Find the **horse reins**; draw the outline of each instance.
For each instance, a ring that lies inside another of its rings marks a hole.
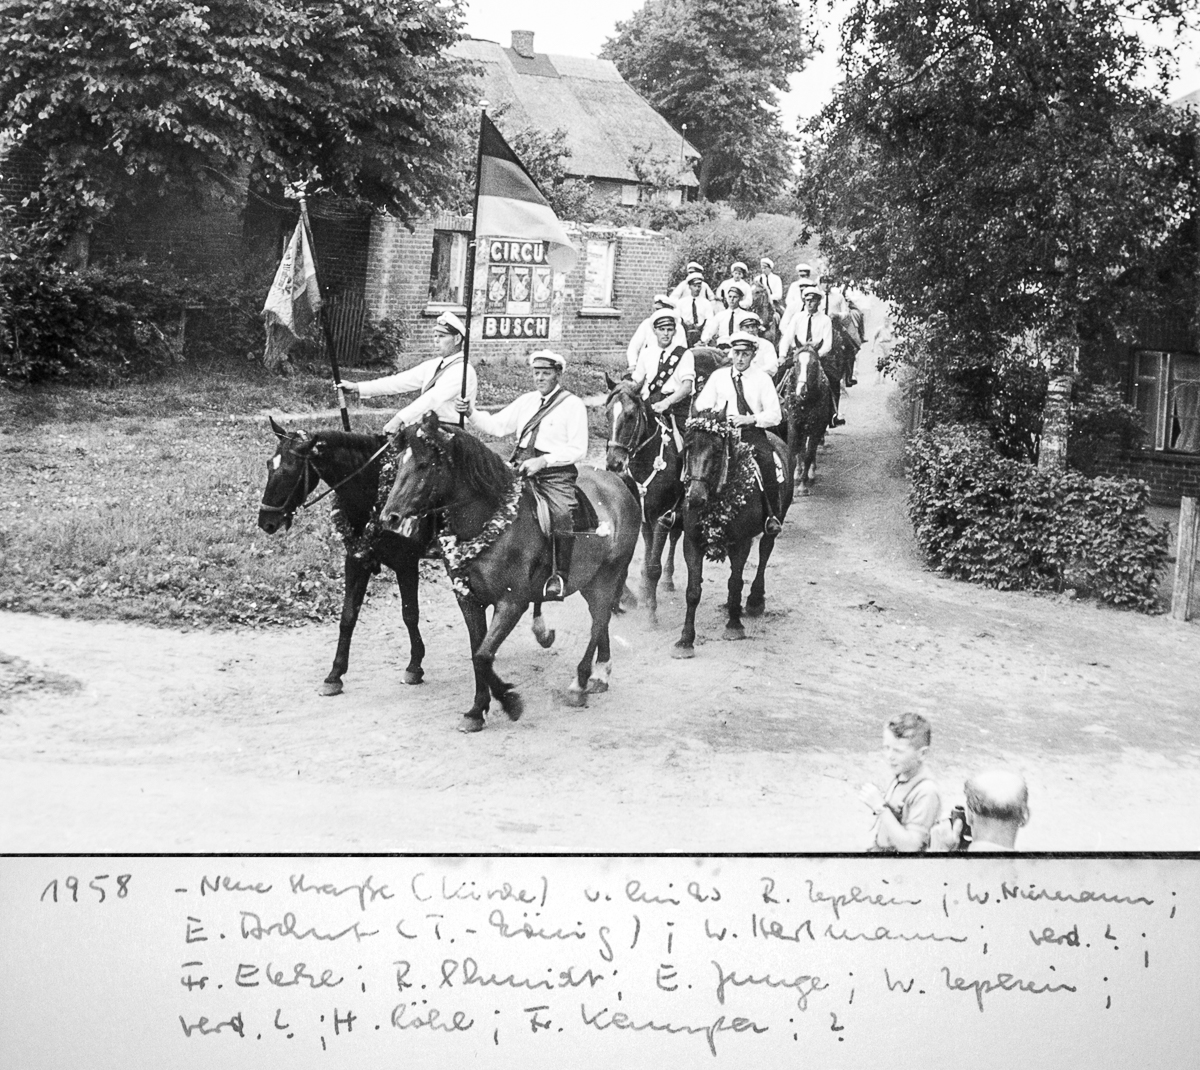
[[[647,437],[635,447],[630,447],[611,437],[607,444],[609,448],[615,447],[623,450],[628,454],[626,464],[628,469],[629,463],[650,443],[658,436],[659,442],[659,454],[654,463],[650,475],[643,481],[637,481],[630,473],[630,478],[639,491],[639,504],[641,508],[643,522],[645,522],[645,500],[649,485],[661,471],[666,469],[665,455],[669,429],[665,424],[655,419],[653,428]],[[639,409],[639,419],[645,419],[644,414]]]
[[[363,472],[380,456],[386,451],[391,443],[389,439],[366,462],[344,479],[331,486],[314,498],[302,502],[294,507],[268,505],[265,501],[260,502],[260,511],[288,514],[294,512],[298,509],[306,509],[317,503],[355,478]],[[307,486],[307,479],[310,466],[319,481],[322,477],[309,456],[303,457],[304,466],[287,494],[287,499],[291,498],[303,479],[305,486],[305,497],[309,493]],[[297,456],[296,451],[289,448],[286,452],[293,456]]]

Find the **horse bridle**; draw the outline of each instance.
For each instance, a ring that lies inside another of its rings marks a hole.
[[[303,501],[296,507],[268,505],[265,501],[260,502],[260,511],[290,515],[299,509],[306,509],[314,505],[355,478],[363,472],[380,456],[384,453],[390,444],[390,440],[384,443],[366,462],[348,476],[336,484],[331,486],[314,498]],[[304,485],[303,495],[305,500],[311,491],[307,484],[310,468],[318,484],[322,478],[318,470],[308,455],[302,457],[304,465],[284,499],[289,502],[303,479]],[[288,448],[280,455],[300,456],[289,444]]]
[[[610,438],[606,444],[608,448],[615,448],[623,450],[627,455],[627,463],[635,457],[656,437],[664,433],[665,429],[656,421],[651,421],[653,426],[648,436],[636,446],[631,447],[614,438]],[[638,406],[638,420],[646,419],[642,406]]]
[[[726,482],[730,465],[732,452],[732,438],[722,439],[722,457],[721,468],[716,487],[711,491],[715,495],[719,495]],[[690,470],[688,449],[685,443],[683,473],[681,479],[685,486],[690,484],[695,479]]]

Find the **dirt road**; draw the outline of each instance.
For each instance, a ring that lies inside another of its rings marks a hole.
[[[398,599],[377,579],[359,627],[344,696],[325,699],[316,693],[333,654],[334,624],[292,630],[200,632],[0,613],[0,849],[70,851],[855,851],[864,845],[871,817],[855,796],[862,780],[887,781],[878,746],[882,720],[902,707],[924,711],[934,724],[932,763],[948,805],[959,801],[965,772],[994,764],[1021,769],[1030,784],[1033,818],[1018,844],[1029,850],[1194,850],[1200,847],[1200,628],[1062,599],[996,592],[944,579],[923,569],[904,513],[900,442],[888,406],[891,386],[863,381],[844,406],[848,421],[821,455],[818,489],[793,507],[770,568],[767,616],[748,623],[745,642],[722,641],[725,566],[708,567],[695,660],[674,662],[667,653],[682,621],[682,593],[664,595],[657,631],[636,610],[616,622],[612,690],[578,711],[558,701],[585,640],[586,610],[580,597],[546,611],[558,643],[544,652],[523,625],[505,645],[497,667],[526,698],[526,717],[512,725],[500,715],[483,734],[466,738],[453,730],[472,689],[464,628],[444,576],[423,588],[427,684],[406,688],[399,679],[407,653]]]

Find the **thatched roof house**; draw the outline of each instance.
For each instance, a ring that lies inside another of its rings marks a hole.
[[[510,48],[483,39],[467,38],[452,47],[453,53],[479,66],[483,71],[481,93],[492,108],[507,105],[507,118],[517,124],[547,131],[564,128],[571,155],[566,167],[572,176],[590,179],[598,193],[635,204],[639,194],[639,178],[630,160],[648,156],[679,163],[679,175],[672,199],[686,197],[686,191],[699,185],[691,167],[701,154],[622,78],[612,61],[536,53],[533,48],[533,32],[515,30]]]

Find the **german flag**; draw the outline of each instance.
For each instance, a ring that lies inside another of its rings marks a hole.
[[[476,233],[483,236],[514,238],[546,242],[549,263],[556,271],[568,273],[576,262],[577,252],[555,214],[520,160],[485,113],[481,118],[480,165],[475,224]]]

